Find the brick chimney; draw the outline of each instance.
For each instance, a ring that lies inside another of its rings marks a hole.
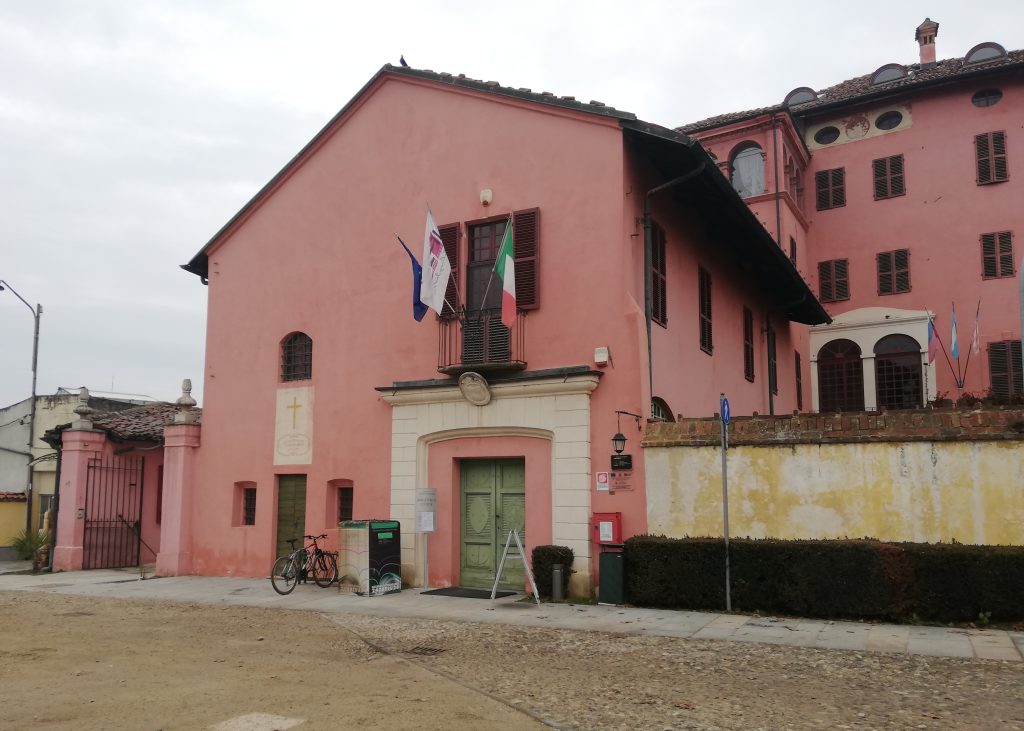
[[[939,28],[939,24],[926,17],[925,21],[915,30],[915,38],[918,42],[920,47],[920,65],[924,68],[930,67],[936,63],[936,49],[935,40]]]

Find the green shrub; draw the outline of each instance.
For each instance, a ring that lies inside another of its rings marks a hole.
[[[1024,619],[1024,547],[935,544],[886,543],[874,540],[764,540],[736,539],[730,541],[731,596],[733,609],[818,617],[842,617],[898,620],[914,615],[934,621],[978,621],[981,616],[998,622]],[[640,606],[722,610],[725,605],[725,547],[721,538],[695,538],[673,539],[655,536],[637,536],[625,541],[626,600]]]
[[[47,544],[48,536],[40,531],[30,530],[22,530],[14,540],[11,545],[20,559],[25,560],[32,559],[40,548]]]
[[[563,596],[567,596],[569,583],[574,557],[573,549],[563,546],[549,545],[534,546],[531,557],[531,563],[539,594],[544,598],[551,598],[553,586],[552,569],[554,564],[563,564]]]

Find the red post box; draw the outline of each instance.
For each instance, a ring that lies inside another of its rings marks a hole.
[[[612,512],[610,513],[596,513],[592,514],[592,541],[599,544],[622,544],[621,512]]]

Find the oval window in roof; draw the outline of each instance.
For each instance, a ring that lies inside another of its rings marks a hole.
[[[971,100],[973,105],[977,107],[988,107],[993,106],[1001,100],[1002,96],[1002,92],[998,89],[991,88],[980,90],[973,95]]]
[[[994,42],[983,42],[970,49],[966,55],[964,60],[965,64],[979,63],[1007,56],[1006,49],[999,44]]]
[[[903,121],[903,115],[898,111],[893,110],[885,112],[877,117],[875,121],[875,128],[882,130],[890,130],[896,128]]]
[[[817,100],[817,95],[815,91],[808,87],[799,87],[794,89],[786,95],[783,103],[785,107]]]
[[[835,126],[826,126],[817,131],[814,136],[814,141],[818,144],[823,145],[827,145],[836,141],[840,134],[840,130]]]
[[[875,71],[871,78],[871,85],[874,85],[891,81],[907,76],[907,68],[900,64],[893,63],[884,65]]]

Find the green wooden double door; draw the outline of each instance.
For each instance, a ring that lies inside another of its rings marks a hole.
[[[495,575],[510,530],[516,528],[525,546],[525,465],[523,459],[502,459],[498,460],[465,460],[461,462],[461,585],[468,587],[492,588]],[[522,591],[525,580],[524,563],[513,543],[498,586]]]
[[[278,494],[276,548],[276,557],[290,553],[292,549],[287,539],[299,539],[295,544],[296,549],[302,545],[305,531],[306,495],[307,475],[278,475]]]

